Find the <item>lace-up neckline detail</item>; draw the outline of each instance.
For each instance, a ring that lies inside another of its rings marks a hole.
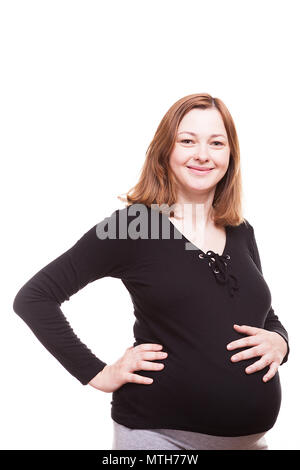
[[[173,228],[174,234],[177,232],[183,240],[189,246],[187,250],[194,254],[194,250],[201,252],[197,255],[202,259],[208,261],[208,265],[211,269],[216,280],[220,284],[226,285],[230,296],[233,298],[235,291],[239,290],[239,285],[237,277],[229,271],[230,269],[230,262],[231,258],[227,251],[229,244],[229,239],[230,235],[229,231],[230,227],[225,225],[226,235],[226,240],[224,249],[222,255],[220,255],[212,250],[208,250],[206,253],[203,251],[187,238],[185,236],[176,226],[170,219],[170,218],[166,216],[169,222]]]
[[[237,277],[232,274],[228,272],[228,264],[230,261],[230,255],[226,254],[220,255],[211,250],[210,250],[205,253],[201,251],[198,258],[204,259],[208,261],[208,265],[211,269],[215,277],[216,281],[222,284],[226,284],[229,292],[230,296],[233,296],[235,291],[239,289]]]

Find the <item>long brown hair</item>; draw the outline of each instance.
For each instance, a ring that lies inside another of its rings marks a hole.
[[[240,165],[240,152],[237,134],[231,114],[223,102],[218,98],[214,98],[206,93],[188,95],[175,102],[163,117],[147,150],[146,157],[139,180],[136,185],[127,192],[125,199],[118,195],[119,200],[126,201],[126,207],[136,203],[148,205],[154,204],[171,206],[176,203],[176,184],[174,176],[169,165],[169,159],[176,141],[178,127],[185,114],[194,108],[207,109],[213,108],[218,110],[222,117],[229,141],[230,153],[229,166],[224,176],[217,184],[212,205],[214,209],[214,222],[218,225],[239,225],[246,220],[242,217],[242,189]],[[169,215],[175,216],[172,210]]]

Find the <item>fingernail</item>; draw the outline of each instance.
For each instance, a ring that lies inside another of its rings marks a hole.
[[[264,382],[267,382],[269,380],[267,379],[269,378],[265,377],[263,378]]]

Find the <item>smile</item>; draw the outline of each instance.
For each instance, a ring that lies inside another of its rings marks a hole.
[[[213,172],[213,168],[209,169],[199,169],[195,167],[190,167],[188,166],[189,171],[193,173],[194,174],[201,175],[205,175],[211,172],[212,170]]]

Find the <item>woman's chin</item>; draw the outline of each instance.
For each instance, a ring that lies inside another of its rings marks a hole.
[[[183,183],[182,182],[182,187],[185,191],[190,192],[197,192],[203,190],[208,191],[206,190],[213,189],[215,185],[210,182],[210,183],[202,181],[200,182],[195,182],[187,181]]]

